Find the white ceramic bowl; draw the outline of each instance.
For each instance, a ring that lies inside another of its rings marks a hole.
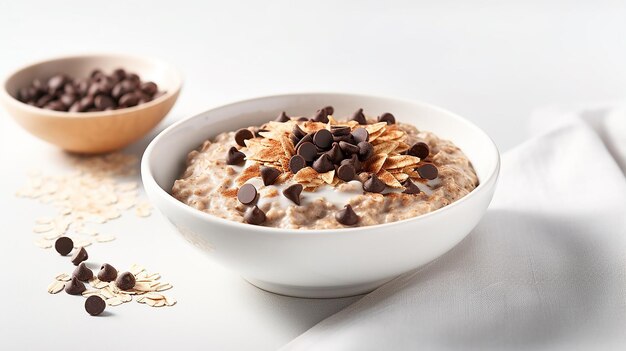
[[[498,149],[488,135],[467,120],[445,110],[423,103],[371,96],[327,93],[312,93],[273,96],[244,101],[213,109],[174,124],[159,134],[148,147],[143,156],[141,168],[143,182],[147,193],[153,203],[175,226],[184,238],[224,265],[239,273],[247,280],[262,289],[286,295],[304,297],[334,297],[354,295],[370,291],[398,275],[423,265],[445,253],[462,240],[478,223],[491,200],[495,187],[500,165]],[[259,125],[274,118],[283,110],[292,115],[309,115],[324,105],[333,105],[338,118],[349,115],[361,106],[369,116],[391,111],[399,121],[414,124],[420,129],[432,131],[441,137],[450,139],[466,153],[476,169],[481,184],[474,191],[453,204],[428,214],[397,222],[365,227],[330,230],[298,230],[278,229],[233,222],[216,217],[185,205],[170,195],[171,186],[183,170],[187,153],[218,133],[252,125]]]

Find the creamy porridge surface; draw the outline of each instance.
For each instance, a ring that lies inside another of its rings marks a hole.
[[[327,229],[388,223],[421,215],[446,206],[468,194],[478,185],[478,178],[468,158],[451,142],[408,124],[396,123],[393,115],[386,113],[375,119],[367,119],[360,110],[347,120],[334,119],[332,106],[318,110],[313,119],[289,117],[284,113],[275,120],[260,126],[222,133],[188,154],[185,171],[173,185],[172,195],[182,202],[197,209],[228,220],[280,228]]]

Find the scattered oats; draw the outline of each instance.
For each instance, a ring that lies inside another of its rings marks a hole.
[[[34,242],[35,245],[39,247],[44,249],[51,248],[53,244],[53,242],[49,240],[40,238],[41,239],[36,239]]]
[[[89,284],[93,287],[97,289],[101,289],[109,285],[109,284],[110,283],[101,281],[96,277],[93,278],[89,280]]]
[[[117,306],[122,304],[125,302],[119,297],[115,296],[115,297],[108,298],[106,301],[108,305],[113,306]]]
[[[175,298],[168,296],[165,297],[165,301],[168,307],[169,306],[174,306],[177,302],[177,300]]]
[[[33,232],[38,233],[43,233],[48,232],[54,229],[54,225],[50,224],[40,224],[42,225],[37,225],[33,227]]]
[[[132,301],[132,296],[128,294],[120,294],[116,296],[124,303]]]
[[[51,224],[54,220],[54,218],[46,216],[42,217],[37,218],[35,222],[38,224]]]
[[[152,206],[148,203],[144,202],[136,205],[135,210],[136,215],[140,217],[147,217],[151,215]]]
[[[48,293],[53,294],[55,294],[63,290],[65,286],[65,282],[61,281],[55,279],[48,287],[47,289]]]
[[[82,292],[82,296],[86,296],[87,297],[93,295],[98,295],[100,294],[100,290],[88,289],[90,290],[84,290],[86,291]]]
[[[99,243],[105,242],[109,242],[115,240],[116,238],[115,236],[106,234],[97,234],[95,238],[97,242],[101,242]]]
[[[148,298],[144,298],[142,303],[144,303],[152,307],[155,307],[156,303],[156,301]]]
[[[156,285],[155,291],[163,291],[171,289],[173,287],[172,285],[168,283],[163,283],[165,284],[161,284],[157,286]]]
[[[51,231],[43,235],[43,238],[49,240],[53,240],[58,238],[64,234],[65,233],[55,230],[53,231]]]
[[[165,299],[165,296],[158,293],[152,292],[148,292],[142,295],[143,296],[154,300],[158,300]]]
[[[137,264],[133,264],[130,269],[130,271],[133,275],[137,275],[145,270],[145,268]]]
[[[126,183],[122,183],[118,184],[116,188],[120,191],[124,192],[131,191],[137,189],[138,184],[136,183],[138,182],[124,182]]]
[[[143,282],[137,282],[133,288],[133,290],[138,291],[151,291],[152,289],[152,287],[150,285],[150,284]]]
[[[91,245],[92,243],[92,241],[88,239],[79,239],[73,238],[74,243],[74,247],[75,249],[79,249],[81,247],[87,247]]]
[[[165,299],[161,299],[159,300],[155,300],[155,305],[154,303],[153,307],[162,307],[166,305],[166,303]]]
[[[61,281],[69,281],[71,280],[71,276],[69,274],[65,273],[61,273],[55,277],[56,280]]]

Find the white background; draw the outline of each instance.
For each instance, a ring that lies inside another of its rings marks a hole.
[[[518,1],[412,1],[262,1],[258,2],[112,1],[4,1],[0,3],[0,75],[33,60],[72,53],[112,51],[157,56],[176,64],[185,76],[185,85],[177,105],[159,128],[181,118],[230,101],[262,95],[299,91],[345,91],[387,95],[421,100],[440,105],[469,118],[490,134],[503,151],[527,138],[527,117],[533,108],[547,104],[623,99],[626,89],[626,3],[615,1]],[[51,213],[49,208],[12,197],[28,169],[37,168],[60,171],[66,167],[64,154],[24,133],[3,113],[0,117],[2,170],[1,199],[4,243],[0,245],[0,345],[1,349],[42,348],[45,344],[57,349],[71,347],[72,337],[89,346],[133,348],[146,347],[164,348],[178,344],[188,348],[243,349],[275,349],[355,299],[304,300],[281,297],[260,291],[241,281],[236,275],[217,267],[178,238],[158,213],[143,222],[130,215],[105,226],[120,237],[116,242],[91,247],[89,251],[95,262],[109,261],[121,267],[137,261],[160,273],[176,287],[171,291],[181,303],[170,309],[153,310],[135,303],[114,308],[109,318],[88,318],[77,299],[64,294],[49,297],[44,288],[55,274],[71,268],[65,260],[32,246],[31,221],[38,215]],[[149,137],[128,150],[139,156]]]

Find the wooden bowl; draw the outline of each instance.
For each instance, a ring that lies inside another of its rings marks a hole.
[[[24,128],[30,133],[67,151],[92,154],[109,152],[122,148],[145,135],[163,119],[173,106],[179,94],[182,84],[181,76],[173,66],[156,59],[114,54],[97,54],[62,57],[39,62],[23,67],[8,76],[0,90],[0,99],[8,113]],[[108,74],[117,68],[121,68],[139,75],[143,81],[154,81],[165,94],[149,102],[132,107],[116,110],[97,112],[61,112],[39,108],[20,102],[16,97],[19,89],[30,85],[34,79],[47,79],[56,74],[63,73],[75,78],[88,77],[92,70],[101,69]]]

